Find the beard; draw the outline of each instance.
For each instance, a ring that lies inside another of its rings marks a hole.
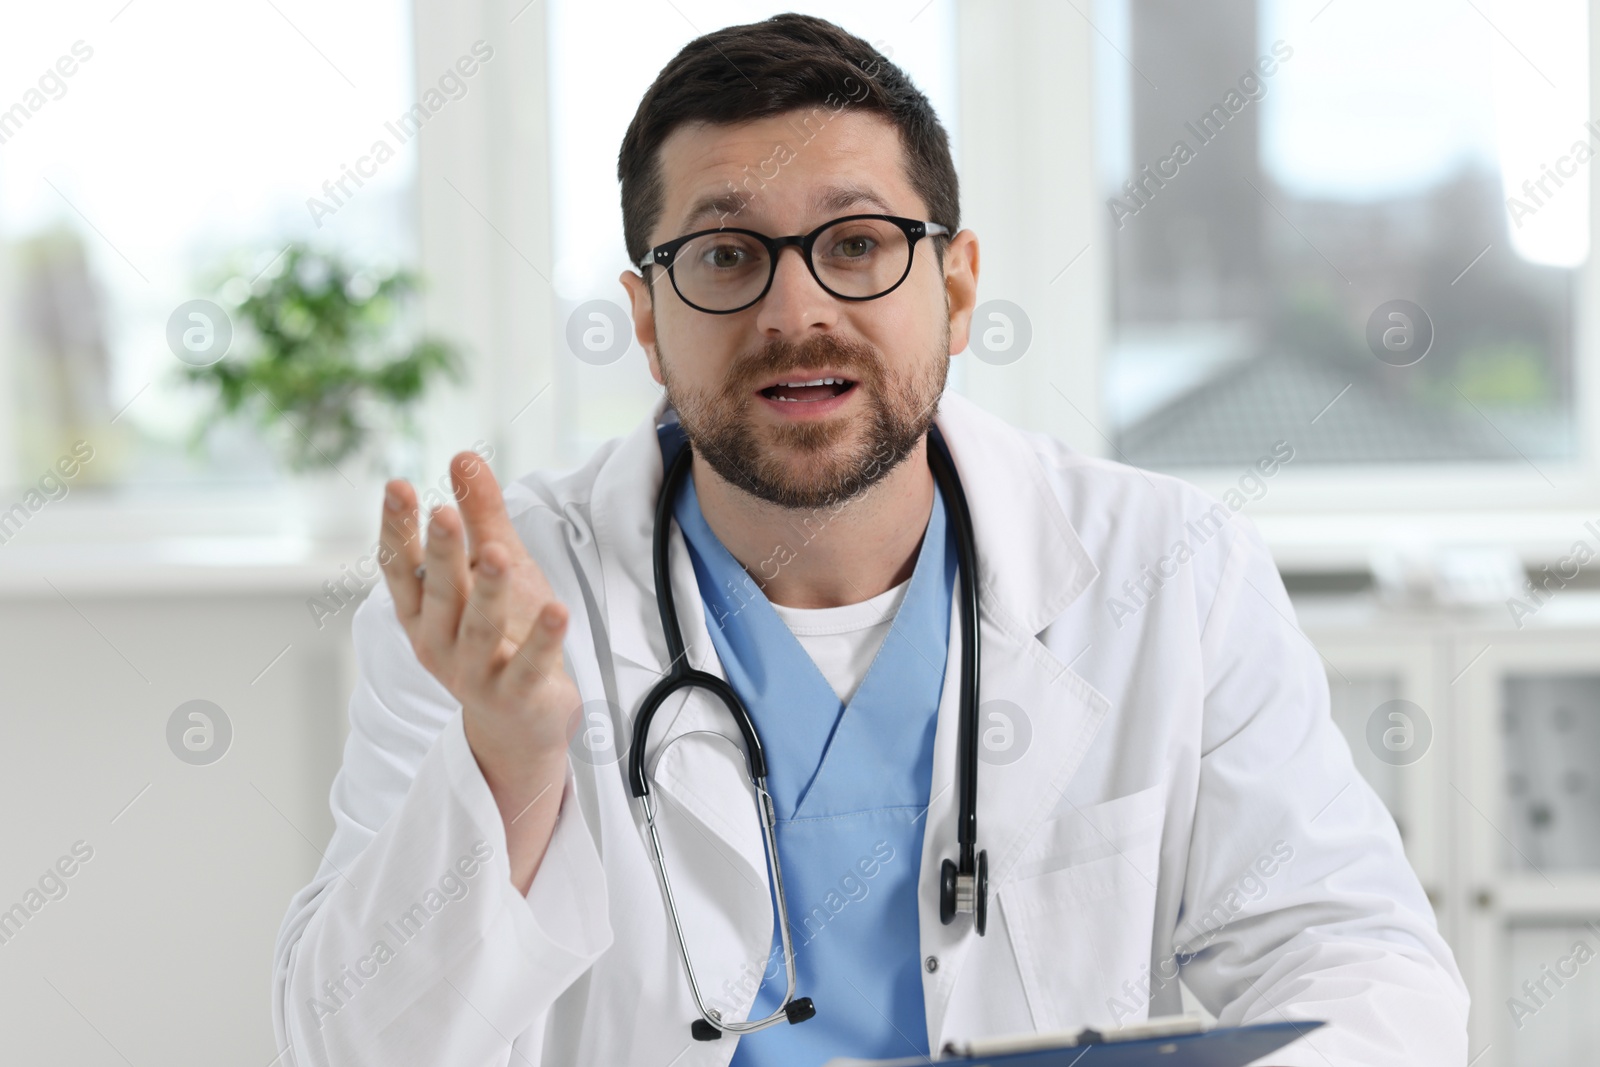
[[[808,510],[852,500],[879,482],[912,453],[933,422],[947,377],[950,358],[948,320],[943,341],[932,359],[918,361],[912,372],[892,373],[875,346],[824,333],[799,344],[776,340],[737,360],[720,388],[695,390],[681,385],[670,372],[668,356],[656,340],[664,390],[692,447],[725,481],[759,499],[782,508]],[[751,414],[759,386],[790,371],[827,366],[855,382],[852,391],[860,391],[865,412],[794,424],[758,425]]]

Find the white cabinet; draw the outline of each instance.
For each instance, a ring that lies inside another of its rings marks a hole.
[[[0,592],[0,808],[7,814],[0,858],[0,912],[25,903],[35,914],[0,927],[0,1064],[208,1066],[223,1064],[282,1065],[269,1013],[274,941],[290,899],[314,874],[333,827],[328,801],[353,684],[349,607],[317,626],[306,600],[355,553],[247,574],[153,566],[89,575],[83,567],[30,576],[21,565],[23,545],[6,546]],[[178,755],[169,730],[175,711],[196,698],[215,703],[231,726],[219,759],[201,764]],[[71,878],[42,880],[68,853],[90,860],[70,865]]]
[[[1296,597],[1299,620],[1325,660],[1333,711],[1360,769],[1389,806],[1401,830],[1407,853],[1436,909],[1441,931],[1454,949],[1473,998],[1469,1060],[1476,1067],[1575,1067],[1595,1063],[1600,1047],[1600,594],[1564,592],[1518,629],[1504,607],[1475,611],[1387,611],[1369,597]]]

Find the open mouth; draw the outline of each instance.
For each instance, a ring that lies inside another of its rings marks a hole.
[[[830,377],[780,382],[760,390],[761,395],[772,400],[782,402],[807,403],[829,400],[843,395],[855,387],[855,381],[839,377]]]

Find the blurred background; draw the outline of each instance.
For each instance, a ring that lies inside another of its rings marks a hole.
[[[1266,537],[1329,675],[1333,709],[1361,769],[1388,804],[1473,993],[1471,1061],[1480,1066],[1589,1064],[1600,1041],[1600,733],[1600,474],[1592,195],[1600,134],[1591,69],[1598,23],[1588,0],[897,0],[792,4],[698,0],[350,0],[332,7],[303,0],[112,0],[11,7],[0,42],[0,682],[0,907],[27,913],[0,928],[0,1026],[8,1063],[277,1063],[268,1009],[273,941],[287,903],[318,865],[354,674],[348,619],[371,587],[381,481],[403,475],[440,501],[447,456],[476,448],[503,479],[574,464],[642,418],[658,396],[625,314],[615,152],[643,91],[672,53],[701,32],[795,8],[836,20],[904,67],[949,129],[983,268],[971,349],[953,362],[951,387],[1014,423],[1054,434],[1083,451],[1190,478],[1251,518]]]

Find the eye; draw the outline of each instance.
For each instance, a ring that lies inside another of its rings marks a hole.
[[[703,262],[714,269],[723,270],[732,269],[741,265],[747,257],[746,251],[737,245],[725,243],[708,247],[702,257]]]
[[[832,254],[848,260],[862,258],[870,254],[877,246],[877,242],[868,234],[855,234],[840,238],[833,246]]]

